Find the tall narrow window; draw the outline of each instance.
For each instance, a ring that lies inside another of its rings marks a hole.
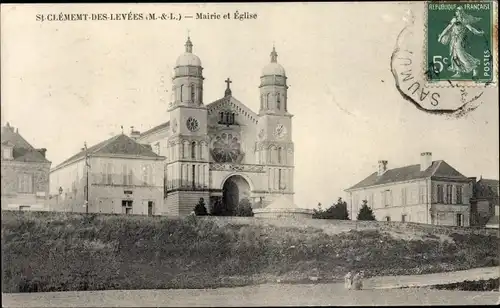
[[[402,205],[406,205],[407,203],[407,190],[406,188],[402,188],[401,191],[401,203]]]
[[[278,188],[281,189],[282,189],[282,171],[280,168],[278,171]]]
[[[278,148],[278,164],[281,164],[282,162],[282,148]]]
[[[107,173],[106,167],[107,169],[107,164],[103,163],[102,162],[101,167],[102,172],[101,175],[102,175],[101,178],[101,184],[106,184],[107,182],[107,176],[106,171]]]
[[[462,186],[458,185],[457,187],[456,185],[456,204],[462,204]]]
[[[112,168],[112,164],[110,163],[108,163],[107,166],[107,184],[111,184],[113,183],[112,178],[113,180],[113,176],[112,172],[113,172]]]
[[[219,115],[219,123],[222,124],[224,120],[224,112],[220,112]]]
[[[192,142],[191,145],[191,158],[194,159],[196,158],[196,142]]]
[[[266,105],[266,109],[269,109],[269,105],[270,99],[269,101],[270,97],[270,93],[267,93],[266,98],[266,103],[265,101]]]
[[[183,102],[183,86],[185,85],[181,85],[180,88],[180,101]]]
[[[425,187],[423,186],[419,186],[419,202],[420,204],[424,204],[425,202]]]
[[[33,191],[33,178],[31,174],[30,174],[23,173],[18,175],[18,192],[23,193],[32,193]]]
[[[260,98],[260,108],[263,109],[264,107],[263,101],[264,101],[263,97],[265,96],[261,95]]]
[[[193,84],[191,84],[191,102],[193,102],[194,104],[195,100],[195,85]]]
[[[285,95],[284,98],[284,111],[287,111],[287,99]]]
[[[281,101],[280,97],[281,97],[280,93],[277,93],[277,109],[280,110],[281,106]]]
[[[452,185],[447,185],[446,188],[446,202],[447,204],[451,204],[452,202]]]
[[[123,181],[123,185],[128,185],[128,177],[127,166],[125,163],[122,167],[122,173]]]
[[[437,202],[440,203],[444,203],[444,195],[443,186],[439,184],[436,186],[437,192]]]
[[[195,175],[195,165],[192,165],[192,174],[191,178],[192,182],[192,186],[194,189],[195,185],[195,178],[196,180]]]
[[[235,113],[232,113],[231,120],[231,121],[232,126],[235,122]]]
[[[132,185],[134,184],[133,181],[133,171],[130,167],[129,169],[128,172],[128,185]]]
[[[149,174],[149,170],[148,165],[143,165],[142,170],[143,168],[142,179],[143,185],[147,185],[148,184]]]

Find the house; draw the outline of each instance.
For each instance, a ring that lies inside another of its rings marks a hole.
[[[49,174],[51,163],[46,157],[46,148],[36,149],[30,144],[20,135],[18,130],[6,123],[1,130],[1,204],[2,210],[47,210],[49,189]]]
[[[345,190],[348,194],[350,217],[356,218],[363,200],[367,200],[375,215],[377,220],[424,223],[428,224],[458,226],[469,226],[470,205],[469,200],[472,195],[472,188],[471,181],[443,160],[432,161],[432,153],[425,152],[420,155],[420,164],[416,164],[392,169],[388,169],[388,161],[379,161],[378,170],[360,182]]]
[[[158,155],[152,151],[151,147],[137,143],[134,139],[122,133],[89,148],[85,148],[50,171],[51,193],[51,205],[54,210],[63,211],[83,212],[87,211],[87,204],[89,213],[117,213],[150,215],[163,214],[164,184],[164,157]]]
[[[499,221],[498,217],[499,209],[499,181],[492,179],[484,179],[481,177],[479,181],[475,182],[476,178],[471,178],[473,182],[473,196],[471,199],[471,225],[483,227],[499,228]]]

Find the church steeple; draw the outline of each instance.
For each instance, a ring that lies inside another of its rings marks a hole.
[[[275,47],[273,43],[273,49],[270,55],[271,59],[271,63],[277,63],[277,57],[278,55],[275,49]]]
[[[185,51],[188,53],[192,53],[193,44],[192,43],[190,39],[189,34],[186,42],[185,45]]]

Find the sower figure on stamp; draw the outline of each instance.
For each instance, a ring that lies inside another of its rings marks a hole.
[[[483,35],[484,31],[476,29],[470,25],[482,19],[480,18],[474,17],[465,13],[462,7],[458,7],[455,13],[455,15],[447,26],[438,37],[439,42],[445,45],[449,44],[449,51],[451,59],[451,66],[447,69],[455,73],[452,77],[460,77],[462,73],[468,73],[472,72],[474,78],[477,76],[477,68],[480,64],[480,60],[475,58],[465,50],[466,47],[467,31],[469,31],[476,35]]]

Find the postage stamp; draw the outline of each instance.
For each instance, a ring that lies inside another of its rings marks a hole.
[[[429,84],[445,84],[453,81],[462,84],[473,84],[481,86],[496,83],[496,67],[494,53],[497,44],[494,24],[496,19],[494,15],[495,1],[445,1],[427,2],[426,9],[427,16],[426,33],[426,50],[427,80]]]

